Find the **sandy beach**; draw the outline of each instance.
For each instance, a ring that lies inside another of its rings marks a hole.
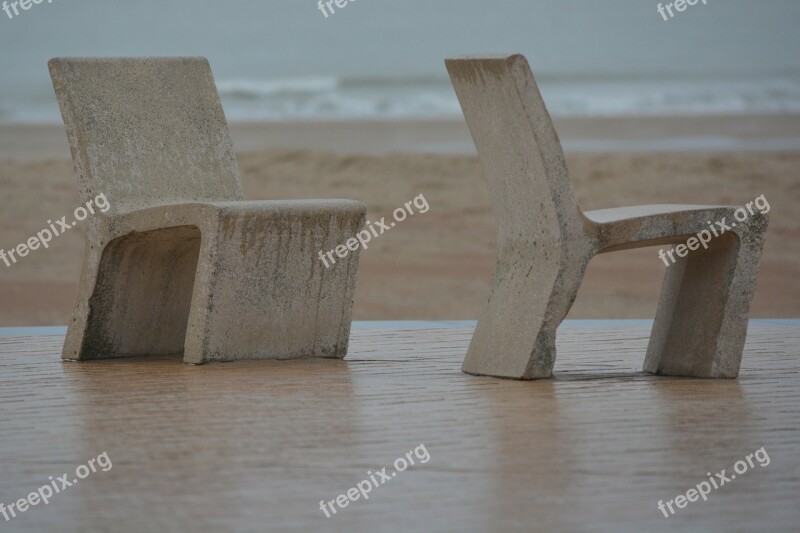
[[[386,215],[421,193],[429,201],[430,211],[413,216],[376,240],[362,253],[354,316],[358,320],[407,319],[476,319],[486,297],[495,253],[495,228],[479,164],[463,121],[349,121],[241,123],[231,125],[247,199],[315,198],[354,198],[366,201],[372,220]],[[771,221],[751,317],[800,317],[800,228],[795,207],[800,200],[800,115],[767,116],[646,118],[562,118],[555,121],[566,150],[580,205],[584,210],[649,203],[724,204],[740,206],[763,194],[769,200]],[[71,214],[79,201],[62,125],[0,125],[0,248],[9,249],[44,228],[47,220]],[[9,268],[0,263],[0,326],[67,324],[83,255],[82,228],[75,228]],[[595,257],[569,318],[649,318],[654,314],[664,266],[653,248]]]

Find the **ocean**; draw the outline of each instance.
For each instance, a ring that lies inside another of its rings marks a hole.
[[[666,22],[650,0],[356,0],[325,18],[315,0],[139,0],[134,3],[117,0],[47,0],[11,18],[0,12],[0,122],[56,122],[60,120],[45,62],[53,56],[202,55],[210,59],[229,120],[352,118],[455,118],[461,113],[444,68],[443,58],[453,55],[522,52],[528,57],[552,114],[562,116],[787,113],[800,113],[800,3],[796,0],[712,0],[692,6]]]

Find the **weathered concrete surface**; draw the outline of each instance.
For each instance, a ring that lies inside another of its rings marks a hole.
[[[299,201],[243,201],[238,170],[224,115],[208,63],[204,58],[130,58],[96,59],[63,58],[50,60],[50,71],[66,128],[84,202],[103,192],[112,206],[106,213],[97,212],[88,221],[86,252],[77,300],[61,357],[69,360],[183,353],[186,363],[248,359],[283,359],[305,357],[343,358],[347,351],[359,253],[354,251],[328,270],[318,261],[318,251],[333,249],[362,228],[366,211],[363,203],[349,200]]]
[[[731,221],[736,207],[714,206],[655,205],[582,212],[577,204],[562,148],[526,59],[522,55],[456,58],[445,61],[480,158],[498,226],[498,258],[488,303],[479,321],[463,365],[464,373],[523,379],[550,378],[554,364],[556,330],[573,303],[590,259],[596,254],[644,246],[682,243],[724,216]],[[710,243],[708,250],[698,249],[668,268],[645,361],[644,371],[667,375],[728,378],[737,377],[746,334],[748,309],[753,295],[767,221],[767,216],[757,213]]]

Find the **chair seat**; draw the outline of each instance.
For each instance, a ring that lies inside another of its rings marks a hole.
[[[265,218],[292,215],[300,215],[310,218],[320,216],[361,214],[366,212],[366,207],[362,202],[353,200],[325,200],[300,200],[224,201],[177,203],[163,205],[118,214],[111,225],[111,239],[136,231],[141,232],[164,228],[188,225],[202,228],[203,223],[218,217],[235,217],[241,215],[255,215]]]
[[[737,207],[714,205],[661,204],[630,206],[589,211],[584,212],[584,215],[591,220],[599,224],[609,223],[660,216],[677,217],[691,213],[695,213],[699,211],[711,211],[716,212],[720,210],[724,210],[733,213]]]
[[[754,216],[763,216],[757,211],[742,221],[738,221],[733,214],[742,207],[727,206],[668,204],[655,204],[598,210],[585,212],[585,217],[595,224],[595,230],[599,243],[598,253],[658,245],[684,243],[687,239],[706,231],[709,239],[735,232],[747,226],[747,222]]]

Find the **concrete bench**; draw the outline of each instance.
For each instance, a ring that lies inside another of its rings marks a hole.
[[[498,226],[498,257],[489,299],[481,316],[463,365],[464,373],[522,379],[550,378],[555,360],[556,330],[572,305],[590,259],[596,254],[647,246],[682,243],[724,216],[731,222],[737,207],[715,206],[657,205],[582,212],[577,204],[562,148],[526,59],[520,55],[447,59],[446,65],[471,132],[483,169]],[[643,369],[655,374],[717,378],[737,377],[747,330],[749,305],[753,296],[767,222],[765,214],[756,213],[723,234],[668,266]],[[654,256],[654,267],[663,264]]]
[[[208,62],[203,58],[54,58],[48,65],[66,129],[83,201],[104,193],[112,208],[89,218],[85,259],[76,303],[61,357],[74,360],[182,353],[189,364],[244,359],[282,359],[306,357],[343,358],[347,351],[359,251],[325,270],[316,255],[345,241],[364,225],[365,205],[351,200],[287,201],[244,201],[233,145]]]

